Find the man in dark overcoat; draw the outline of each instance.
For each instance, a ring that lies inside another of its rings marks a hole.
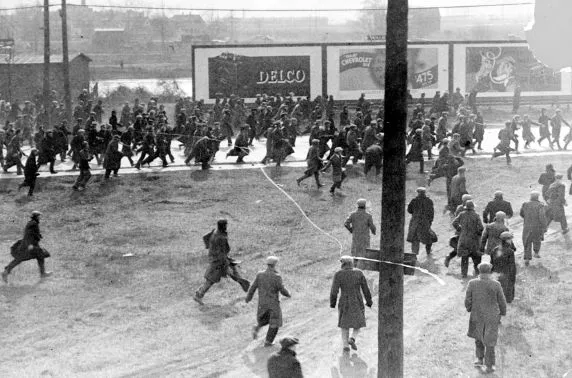
[[[249,127],[248,125],[244,125],[240,127],[240,131],[234,143],[234,148],[227,153],[226,157],[231,156],[238,156],[236,163],[244,163],[244,157],[249,155],[250,151],[248,147],[249,147],[249,130],[248,132]]]
[[[556,173],[554,168],[552,164],[547,164],[545,167],[545,172],[541,174],[538,180],[538,184],[542,185],[542,194],[544,201],[548,201],[547,193],[548,189],[550,186],[555,180],[555,175]]]
[[[512,240],[513,236],[511,232],[505,231],[500,236],[501,243],[495,247],[491,254],[491,263],[493,267],[492,269],[494,273],[498,274],[497,279],[501,285],[507,303],[511,303],[513,301],[515,293],[516,271],[515,254],[516,248]]]
[[[82,150],[80,150],[79,155],[79,160],[78,164],[80,173],[74,185],[72,186],[73,190],[84,190],[91,177],[90,164],[89,162],[94,158],[90,151],[89,146],[89,142],[84,141]]]
[[[481,261],[480,245],[481,237],[484,228],[479,216],[475,211],[475,207],[473,201],[467,201],[465,205],[465,211],[461,212],[453,221],[452,225],[459,232],[459,236],[457,248],[457,254],[461,259],[461,269],[462,277],[466,279],[468,271],[469,257],[471,258],[473,262],[475,275],[479,274],[478,265]]]
[[[56,143],[56,139],[52,130],[48,130],[45,138],[41,142],[39,146],[39,152],[38,165],[49,164],[49,169],[51,174],[57,173],[54,169],[57,148]]]
[[[382,146],[383,140],[383,133],[378,134],[379,141],[371,145],[365,149],[365,154],[364,175],[368,176],[367,175],[371,168],[375,167],[377,177],[380,174],[382,166],[383,158],[383,150]]]
[[[299,342],[298,338],[285,337],[280,340],[281,350],[269,357],[267,364],[268,376],[270,378],[303,378],[302,368],[300,363],[296,357],[295,347]]]
[[[49,277],[52,273],[45,270],[45,258],[50,257],[49,253],[43,248],[39,246],[39,242],[42,238],[39,226],[41,214],[39,211],[33,211],[30,220],[26,225],[24,231],[23,238],[14,244],[11,248],[11,253],[14,259],[9,264],[1,275],[3,281],[7,283],[7,277],[14,268],[22,262],[29,260],[36,259],[38,263],[41,278]]]
[[[547,191],[547,200],[548,206],[546,210],[546,227],[548,227],[552,220],[560,222],[563,235],[566,234],[569,230],[567,226],[567,221],[564,206],[567,206],[565,195],[566,195],[565,186],[562,182],[563,174],[555,174],[555,180],[549,187]]]
[[[494,372],[495,358],[495,349],[501,317],[506,315],[506,300],[500,283],[490,277],[492,266],[488,263],[482,263],[478,265],[479,277],[470,281],[467,287],[465,301],[465,307],[470,314],[469,325],[467,336],[475,339],[476,353],[476,357],[475,366],[481,367],[483,364],[486,366],[485,373],[490,373]]]
[[[217,229],[203,236],[203,240],[208,247],[209,265],[204,275],[205,281],[201,287],[196,291],[193,299],[203,305],[202,299],[211,286],[220,281],[220,278],[228,276],[235,281],[239,283],[244,291],[247,292],[250,286],[250,282],[241,277],[240,273],[237,268],[238,263],[228,256],[230,252],[230,246],[228,242],[227,223],[227,219],[220,219],[217,223]]]
[[[103,166],[105,170],[105,174],[104,178],[109,180],[111,172],[113,172],[114,177],[118,177],[118,171],[121,165],[121,160],[123,156],[122,152],[119,151],[119,135],[115,134],[112,138],[111,142],[108,144],[105,155]]]
[[[335,309],[337,301],[339,315],[338,320],[338,326],[341,330],[343,349],[344,353],[349,353],[350,347],[357,351],[356,339],[359,333],[360,329],[366,326],[364,298],[367,306],[371,308],[373,304],[370,291],[365,276],[362,271],[354,267],[353,257],[349,256],[342,256],[340,260],[341,264],[341,269],[334,276],[330,294],[330,307]],[[341,291],[339,302],[337,300],[337,295]],[[350,338],[350,328],[354,330]]]
[[[426,188],[420,186],[417,190],[417,197],[412,199],[407,208],[408,213],[412,215],[409,223],[409,227],[407,235],[407,242],[412,243],[412,253],[418,256],[420,245],[421,243],[425,244],[426,254],[430,255],[433,242],[435,241],[435,233],[430,229],[434,218],[434,207],[433,202],[426,194]]]
[[[266,259],[267,268],[266,270],[258,272],[256,277],[249,289],[245,300],[247,304],[252,300],[254,293],[258,290],[259,297],[257,315],[257,323],[253,328],[253,339],[257,338],[260,328],[269,325],[264,346],[272,346],[278,330],[282,325],[282,313],[280,305],[279,293],[289,298],[291,293],[283,286],[282,278],[276,269],[278,258],[272,255]]]
[[[36,179],[39,174],[38,172],[39,166],[37,163],[36,159],[38,155],[38,151],[36,149],[32,149],[24,167],[24,182],[19,185],[18,190],[19,190],[23,187],[29,187],[28,196],[33,196],[34,188],[35,190]]]
[[[419,172],[424,174],[424,167],[423,148],[422,131],[421,129],[417,129],[414,134],[411,141],[411,146],[406,156],[406,165],[410,162],[419,162]]]
[[[483,221],[485,224],[493,222],[496,214],[500,211],[504,213],[506,217],[511,218],[513,215],[513,210],[510,202],[503,200],[503,191],[495,191],[493,201],[488,202],[483,213]]]
[[[544,238],[547,226],[546,227],[545,207],[543,203],[539,201],[540,192],[534,191],[530,193],[530,201],[523,203],[520,211],[520,215],[524,221],[522,235],[523,240],[525,265],[528,266],[530,261],[532,258],[532,250],[534,250],[534,257],[540,257],[539,253],[541,247],[541,243]]]
[[[314,139],[310,148],[308,151],[306,159],[307,167],[308,167],[303,176],[299,177],[296,181],[299,187],[301,182],[307,178],[311,177],[313,175],[315,179],[317,187],[319,188],[323,186],[320,182],[319,175],[320,170],[323,168],[323,163],[320,157],[320,149],[319,145],[320,141],[319,139]]]
[[[334,150],[334,154],[330,157],[328,161],[322,170],[322,172],[326,172],[326,170],[332,165],[332,174],[333,184],[330,190],[330,194],[334,196],[336,188],[341,189],[341,185],[346,176],[345,172],[343,170],[343,159],[341,154],[343,150],[342,147],[336,147]]]

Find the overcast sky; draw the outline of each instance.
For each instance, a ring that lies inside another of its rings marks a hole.
[[[313,10],[355,8],[362,8],[364,3],[386,4],[387,0],[365,0],[360,1],[336,0],[267,0],[261,1],[243,0],[109,0],[86,0],[87,5],[108,5],[161,7],[163,4],[167,7],[200,8],[233,8],[238,10],[243,9],[279,9],[292,8]],[[509,7],[486,7],[481,9],[473,8],[442,10],[442,15],[457,14],[483,15],[492,13],[509,18],[513,15],[525,12],[529,14],[532,6],[511,6]],[[495,4],[500,3],[507,4],[514,3],[531,2],[535,0],[409,0],[410,6],[421,7]],[[317,16],[326,16],[337,21],[347,18],[355,18],[355,13],[337,12],[314,12],[310,13],[301,12],[297,13],[290,13],[286,15]],[[25,6],[42,4],[44,0],[0,0],[0,9],[17,6]],[[250,12],[238,12],[234,15],[240,17],[247,16],[276,16],[278,13]],[[82,0],[68,0],[68,4],[80,4]],[[60,4],[60,0],[49,0],[53,4]],[[206,16],[206,12],[192,12]]]

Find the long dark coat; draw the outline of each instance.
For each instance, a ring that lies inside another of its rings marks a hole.
[[[305,172],[306,175],[311,175],[319,171],[323,168],[323,164],[320,158],[319,153],[319,146],[311,146],[307,154],[306,160],[308,169]]]
[[[548,202],[548,206],[546,210],[546,215],[552,219],[559,222],[565,217],[565,212],[564,207],[566,203],[565,196],[566,192],[565,189],[565,185],[559,182],[555,182],[550,185],[547,192]]]
[[[543,236],[546,228],[545,206],[540,201],[534,200],[535,201],[524,202],[520,211],[520,215],[524,220],[523,230],[522,233],[523,242],[525,245],[527,240],[534,241],[539,241],[543,240]]]
[[[473,209],[467,209],[461,213],[453,220],[453,226],[459,233],[459,239],[457,249],[457,253],[459,257],[465,257],[471,255],[475,255],[479,253],[482,231],[483,233],[483,225],[478,214]]]
[[[513,211],[511,203],[502,199],[496,198],[489,202],[488,202],[483,213],[483,222],[487,223],[489,222],[493,222],[496,214],[496,212],[503,211],[509,219],[513,216]]]
[[[41,257],[46,258],[50,256],[47,251],[39,246],[39,242],[42,238],[39,226],[39,222],[35,219],[31,219],[26,225],[24,231],[23,238],[11,246],[11,253],[14,258],[24,261]],[[32,245],[32,249],[28,248]]]
[[[229,246],[227,233],[223,233],[216,230],[211,235],[209,241],[209,250],[208,254],[209,258],[209,266],[205,273],[204,278],[209,281],[215,283],[219,282],[222,277],[226,277],[229,269],[229,260],[228,255],[230,251],[230,246]]]
[[[119,145],[117,140],[113,139],[108,145],[106,150],[104,163],[103,164],[103,168],[112,170],[119,169],[121,164],[121,160],[123,156],[123,153],[119,151]]]
[[[499,274],[498,278],[504,293],[507,303],[511,303],[514,299],[516,276],[516,271],[515,254],[516,248],[512,242],[503,242],[496,247],[491,255],[491,263],[493,266],[493,271]]]
[[[38,171],[39,167],[36,160],[36,156],[32,155],[30,155],[27,159],[24,168],[24,176],[25,180],[24,182],[24,186],[28,185],[28,187],[30,183],[35,181],[37,176],[38,176]]]
[[[249,289],[246,298],[247,303],[251,301],[256,290],[258,290],[259,298],[258,302],[257,317],[258,325],[263,326],[267,324],[271,326],[282,327],[282,313],[280,305],[279,294],[290,297],[290,293],[283,287],[282,278],[278,272],[273,268],[269,267],[264,271],[258,272],[256,277]]]
[[[341,289],[341,293],[338,305],[339,316],[338,321],[338,327],[343,328],[361,328],[366,326],[365,309],[363,301],[362,292],[368,306],[370,306],[372,302],[371,294],[365,276],[361,270],[349,266],[345,266],[334,275],[330,296],[330,307],[335,308],[338,294]]]
[[[424,244],[432,244],[433,240],[431,226],[434,216],[434,210],[433,201],[424,195],[420,195],[412,199],[407,208],[408,213],[412,214],[407,235],[407,242],[414,242],[419,241]]]
[[[487,277],[482,276],[470,281],[467,287],[465,302],[465,307],[470,314],[468,336],[480,341],[486,346],[492,347],[496,345],[501,316],[506,315],[506,300],[500,283]]]
[[[268,375],[269,378],[302,378],[303,375],[300,362],[297,360],[295,352],[288,349],[283,349],[278,352],[270,356],[267,363]]]
[[[409,151],[406,156],[407,161],[417,162],[418,161],[422,161],[423,159],[423,154],[422,156],[423,148],[423,142],[421,134],[417,134],[413,136],[410,150]]]

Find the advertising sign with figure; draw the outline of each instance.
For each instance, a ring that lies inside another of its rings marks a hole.
[[[545,65],[536,58],[527,43],[519,42],[510,43],[506,42],[492,43],[484,43],[458,44],[454,45],[454,85],[461,88],[466,94],[476,89],[479,97],[512,97],[516,87],[519,86],[523,96],[559,96],[572,94],[572,87],[571,74],[569,70],[555,71]]]
[[[228,97],[232,94],[245,98],[247,102],[252,102],[259,95],[266,94],[270,96],[294,94],[296,96],[314,98],[322,93],[322,63],[320,46],[272,46],[201,46],[193,49],[194,63],[194,93],[197,100],[203,99],[208,103],[214,102],[215,97]]]
[[[522,92],[548,92],[561,91],[561,74],[554,71],[537,60],[527,46],[506,46],[494,45],[492,46],[466,47],[466,87],[468,91],[475,90],[479,92],[514,92],[515,86],[520,85]]]
[[[368,45],[354,46],[328,47],[328,92],[336,98],[341,100],[356,99],[361,93],[365,93],[371,98],[382,98],[385,86],[385,73],[386,51],[384,46]],[[414,95],[424,92],[430,97],[438,90],[447,90],[447,63],[442,59],[447,59],[446,46],[443,55],[441,46],[410,46],[408,50],[408,87]]]

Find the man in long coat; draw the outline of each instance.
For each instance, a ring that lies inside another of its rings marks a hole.
[[[23,187],[29,187],[28,196],[33,196],[34,188],[35,190],[36,179],[39,174],[38,172],[39,166],[37,163],[36,158],[38,156],[38,152],[36,149],[32,149],[24,167],[24,182],[19,185],[18,190],[19,190]]]
[[[483,230],[483,226],[480,218],[474,209],[474,203],[471,201],[467,201],[465,205],[465,211],[461,212],[454,220],[452,224],[455,229],[459,232],[459,238],[457,248],[457,253],[461,258],[461,271],[463,279],[467,277],[469,256],[473,261],[475,275],[479,274],[478,265],[481,261],[480,247],[481,237]]]
[[[370,231],[374,236],[376,233],[376,227],[373,221],[372,215],[366,211],[366,199],[359,199],[357,202],[358,209],[349,215],[344,224],[345,228],[352,234],[351,256],[364,257],[366,249],[370,247]]]
[[[246,279],[242,278],[237,268],[238,263],[228,256],[230,252],[230,247],[228,242],[227,223],[227,219],[220,219],[217,223],[217,229],[203,236],[203,240],[208,248],[209,264],[204,276],[205,280],[203,284],[195,293],[193,299],[202,305],[202,299],[211,286],[220,281],[220,278],[228,276],[235,281],[239,283],[244,291],[247,292],[250,286],[250,282]]]
[[[313,175],[315,179],[317,187],[319,188],[323,186],[320,182],[319,173],[323,166],[323,163],[319,153],[319,139],[314,139],[310,148],[308,151],[306,159],[308,169],[305,171],[303,176],[299,177],[296,181],[299,187],[301,182],[307,178],[311,177]]]
[[[364,174],[366,177],[371,168],[375,167],[377,177],[381,172],[382,165],[383,159],[383,151],[382,144],[384,134],[381,133],[377,135],[380,140],[379,144],[375,143],[366,148],[364,154],[365,155]]]
[[[494,371],[495,359],[495,347],[497,342],[499,325],[501,317],[506,315],[506,300],[500,283],[490,278],[492,267],[490,263],[481,263],[478,267],[480,273],[478,278],[471,280],[467,287],[465,301],[465,307],[470,314],[469,325],[467,336],[475,339],[476,351],[476,358],[475,365],[479,366],[486,365],[485,373],[491,373]]]
[[[108,144],[105,155],[103,166],[105,170],[105,174],[104,178],[109,180],[111,172],[113,172],[114,177],[118,177],[118,171],[121,165],[121,160],[123,156],[123,153],[119,151],[119,136],[120,135],[116,134],[112,137],[112,141]]]
[[[488,223],[493,222],[496,215],[499,211],[504,213],[506,217],[511,218],[513,215],[513,210],[510,202],[503,200],[503,191],[496,191],[494,194],[494,198],[492,201],[488,202],[483,213],[483,221],[485,224]]]
[[[548,207],[546,211],[546,227],[548,227],[552,220],[560,222],[563,235],[566,234],[569,230],[567,226],[567,221],[564,208],[567,204],[565,197],[566,193],[565,186],[561,181],[563,176],[562,174],[555,175],[555,180],[549,187],[547,193],[548,203]]]
[[[38,210],[31,213],[31,219],[26,225],[24,231],[23,238],[14,244],[11,248],[11,253],[14,259],[9,264],[1,275],[3,281],[7,283],[7,278],[13,269],[22,262],[29,260],[36,259],[39,267],[40,275],[43,278],[48,277],[53,273],[45,271],[45,258],[50,257],[49,253],[46,250],[39,246],[39,242],[42,238],[39,226],[41,214]]]
[[[372,304],[371,294],[365,276],[361,270],[354,268],[353,258],[350,256],[342,256],[340,260],[341,264],[341,269],[334,276],[330,294],[330,307],[335,309],[337,301],[339,315],[338,320],[338,325],[341,329],[341,333],[344,352],[349,352],[350,348],[357,350],[357,346],[355,341],[359,333],[360,329],[366,326],[364,298],[367,306],[371,308]],[[353,329],[352,337],[350,338],[349,328]],[[339,302],[337,300],[338,292],[341,292]]]
[[[457,174],[452,178],[450,186],[449,209],[452,213],[456,210],[457,206],[462,203],[462,195],[468,194],[466,187],[466,176],[465,178],[466,169],[463,165],[457,169]]]
[[[507,303],[511,303],[513,301],[515,292],[516,272],[515,254],[516,248],[512,241],[513,237],[512,233],[505,231],[500,236],[501,243],[491,252],[491,263],[493,267],[493,272],[498,274],[497,279],[501,285]]]
[[[434,210],[433,201],[426,196],[426,189],[420,186],[417,190],[418,196],[412,199],[407,208],[408,213],[412,215],[409,225],[407,236],[407,241],[412,243],[412,253],[416,255],[419,253],[420,243],[424,243],[427,255],[431,255],[431,248],[434,241],[434,236],[436,236],[430,228],[434,218]]]
[[[282,278],[276,269],[278,258],[274,256],[271,256],[266,259],[267,266],[266,270],[258,272],[256,277],[249,289],[245,301],[248,304],[252,299],[254,294],[258,288],[259,297],[257,315],[257,325],[253,327],[253,339],[256,339],[260,328],[269,325],[264,346],[272,346],[279,329],[282,325],[282,313],[280,305],[279,293],[289,298],[291,296],[289,292],[283,285]]]
[[[539,253],[546,228],[545,205],[539,201],[540,192],[534,191],[530,195],[530,201],[523,203],[520,211],[520,215],[524,221],[522,235],[523,240],[525,265],[528,266],[529,262],[532,258],[532,250],[534,250],[534,257],[540,257]]]
[[[552,164],[547,164],[545,167],[545,172],[541,174],[538,180],[538,184],[542,185],[542,195],[544,200],[546,201],[548,200],[547,193],[548,189],[550,186],[555,180],[555,174],[556,174]]]

